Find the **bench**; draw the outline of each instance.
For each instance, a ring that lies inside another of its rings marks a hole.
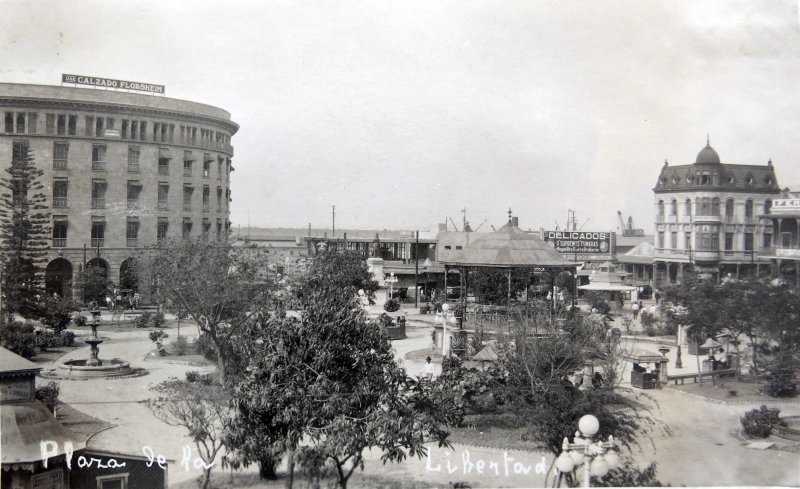
[[[677,386],[679,382],[682,386],[685,380],[691,378],[696,384],[699,378],[708,377],[715,378],[717,377],[732,376],[736,374],[735,369],[724,369],[698,373],[692,373],[673,375],[667,375],[667,381],[674,381]]]
[[[800,441],[800,430],[795,429],[784,426],[776,423],[772,425],[772,429],[775,431],[778,436],[792,440]]]

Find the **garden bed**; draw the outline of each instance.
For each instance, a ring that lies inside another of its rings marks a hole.
[[[779,401],[791,401],[800,402],[800,396],[790,397],[773,397],[761,392],[766,384],[766,380],[749,377],[743,377],[741,381],[736,381],[736,379],[730,379],[718,380],[715,385],[708,379],[704,379],[703,383],[688,383],[684,385],[669,385],[670,388],[703,397],[713,400],[727,402],[740,402],[767,403]]]

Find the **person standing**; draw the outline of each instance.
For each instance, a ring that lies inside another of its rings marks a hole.
[[[638,302],[634,302],[631,307],[631,308],[633,315],[634,320],[636,320],[638,316],[640,309],[640,305]]]
[[[431,362],[431,358],[429,355],[426,359],[426,363],[423,367],[419,375],[420,381],[424,381],[428,382],[432,381],[434,373],[434,367]]]

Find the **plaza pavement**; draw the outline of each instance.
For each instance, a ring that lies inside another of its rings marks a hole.
[[[745,411],[759,407],[755,404],[723,404],[700,399],[669,388],[646,391],[658,404],[657,416],[668,426],[671,434],[656,432],[640,442],[642,452],[631,455],[640,467],[657,461],[659,481],[674,485],[709,486],[771,485],[800,486],[800,460],[797,453],[772,449],[762,451],[745,448],[736,435],[739,429],[739,418]],[[140,377],[114,380],[60,381],[61,400],[88,414],[117,425],[93,436],[89,442],[89,447],[113,452],[142,455],[145,446],[171,460],[168,477],[171,485],[197,477],[200,471],[180,466],[184,445],[195,447],[183,428],[169,426],[155,419],[141,402],[151,397],[150,387],[170,377],[183,377],[187,370],[211,371],[213,367],[201,368],[161,361],[144,361],[144,357],[153,347],[146,330],[115,333],[101,326],[99,335],[111,338],[100,346],[100,358],[124,357],[134,367],[146,367],[150,374]],[[430,460],[412,458],[401,464],[382,464],[377,453],[369,453],[366,458],[366,471],[389,477],[432,481],[446,486],[449,482],[466,481],[476,487],[537,487],[543,484],[543,476],[536,471],[543,455],[550,464],[553,456],[542,453],[493,449],[456,444],[452,452],[437,448],[432,449]],[[402,361],[409,375],[417,375],[424,363],[403,359],[408,352],[430,348],[434,315],[409,314],[407,322],[407,339],[392,342],[397,358]],[[659,343],[626,339],[634,349],[656,353]],[[800,415],[800,403],[780,404],[782,415]],[[56,361],[72,358],[86,358],[89,347],[73,351]],[[696,370],[694,358],[683,351],[684,371]],[[195,326],[181,327],[181,335],[191,339],[198,335]],[[674,364],[674,346],[668,355],[671,368]],[[176,337],[176,329],[170,328],[168,342]],[[478,461],[484,461],[482,474],[478,472]],[[441,366],[438,362],[435,366],[435,375],[439,375]]]

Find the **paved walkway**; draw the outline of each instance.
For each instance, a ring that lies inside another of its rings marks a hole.
[[[658,478],[666,484],[696,486],[773,485],[800,486],[800,465],[797,454],[778,450],[759,451],[745,448],[736,437],[740,415],[758,405],[727,405],[705,401],[667,388],[645,391],[657,401],[660,408],[656,415],[669,427],[671,434],[657,432],[640,441],[642,452],[632,455],[641,467],[653,461],[658,462]],[[146,367],[150,373],[143,377],[113,380],[59,381],[63,401],[88,414],[118,425],[91,438],[89,447],[123,453],[140,455],[146,446],[174,461],[169,468],[169,482],[176,483],[197,477],[200,471],[186,471],[180,464],[184,445],[194,446],[183,428],[169,426],[155,419],[141,401],[153,396],[149,387],[171,377],[183,377],[186,370],[211,370],[160,361],[144,361],[144,357],[153,347],[146,330],[116,333],[105,330],[101,325],[100,334],[111,338],[100,346],[100,358],[120,357],[128,360],[133,367]],[[410,459],[404,463],[383,465],[375,452],[367,456],[366,471],[375,471],[387,476],[446,483],[466,480],[475,487],[534,487],[543,485],[543,475],[537,469],[543,455],[549,464],[553,457],[543,453],[488,449],[457,445],[452,452],[437,448],[432,450],[430,459]],[[410,315],[407,324],[407,339],[392,342],[397,358],[402,360],[409,351],[429,348],[434,315]],[[627,346],[656,353],[658,344],[636,340]],[[423,366],[421,361],[403,361],[408,373],[416,376]],[[800,415],[800,404],[785,404],[780,406],[783,415]],[[82,358],[88,355],[88,347],[71,352],[59,359]],[[196,327],[181,327],[181,334],[191,338],[197,335]],[[695,359],[683,352],[684,367],[688,372]],[[671,370],[674,364],[674,347],[668,355]],[[176,330],[171,328],[169,342],[176,336]],[[440,374],[440,365],[436,364],[436,375]]]

